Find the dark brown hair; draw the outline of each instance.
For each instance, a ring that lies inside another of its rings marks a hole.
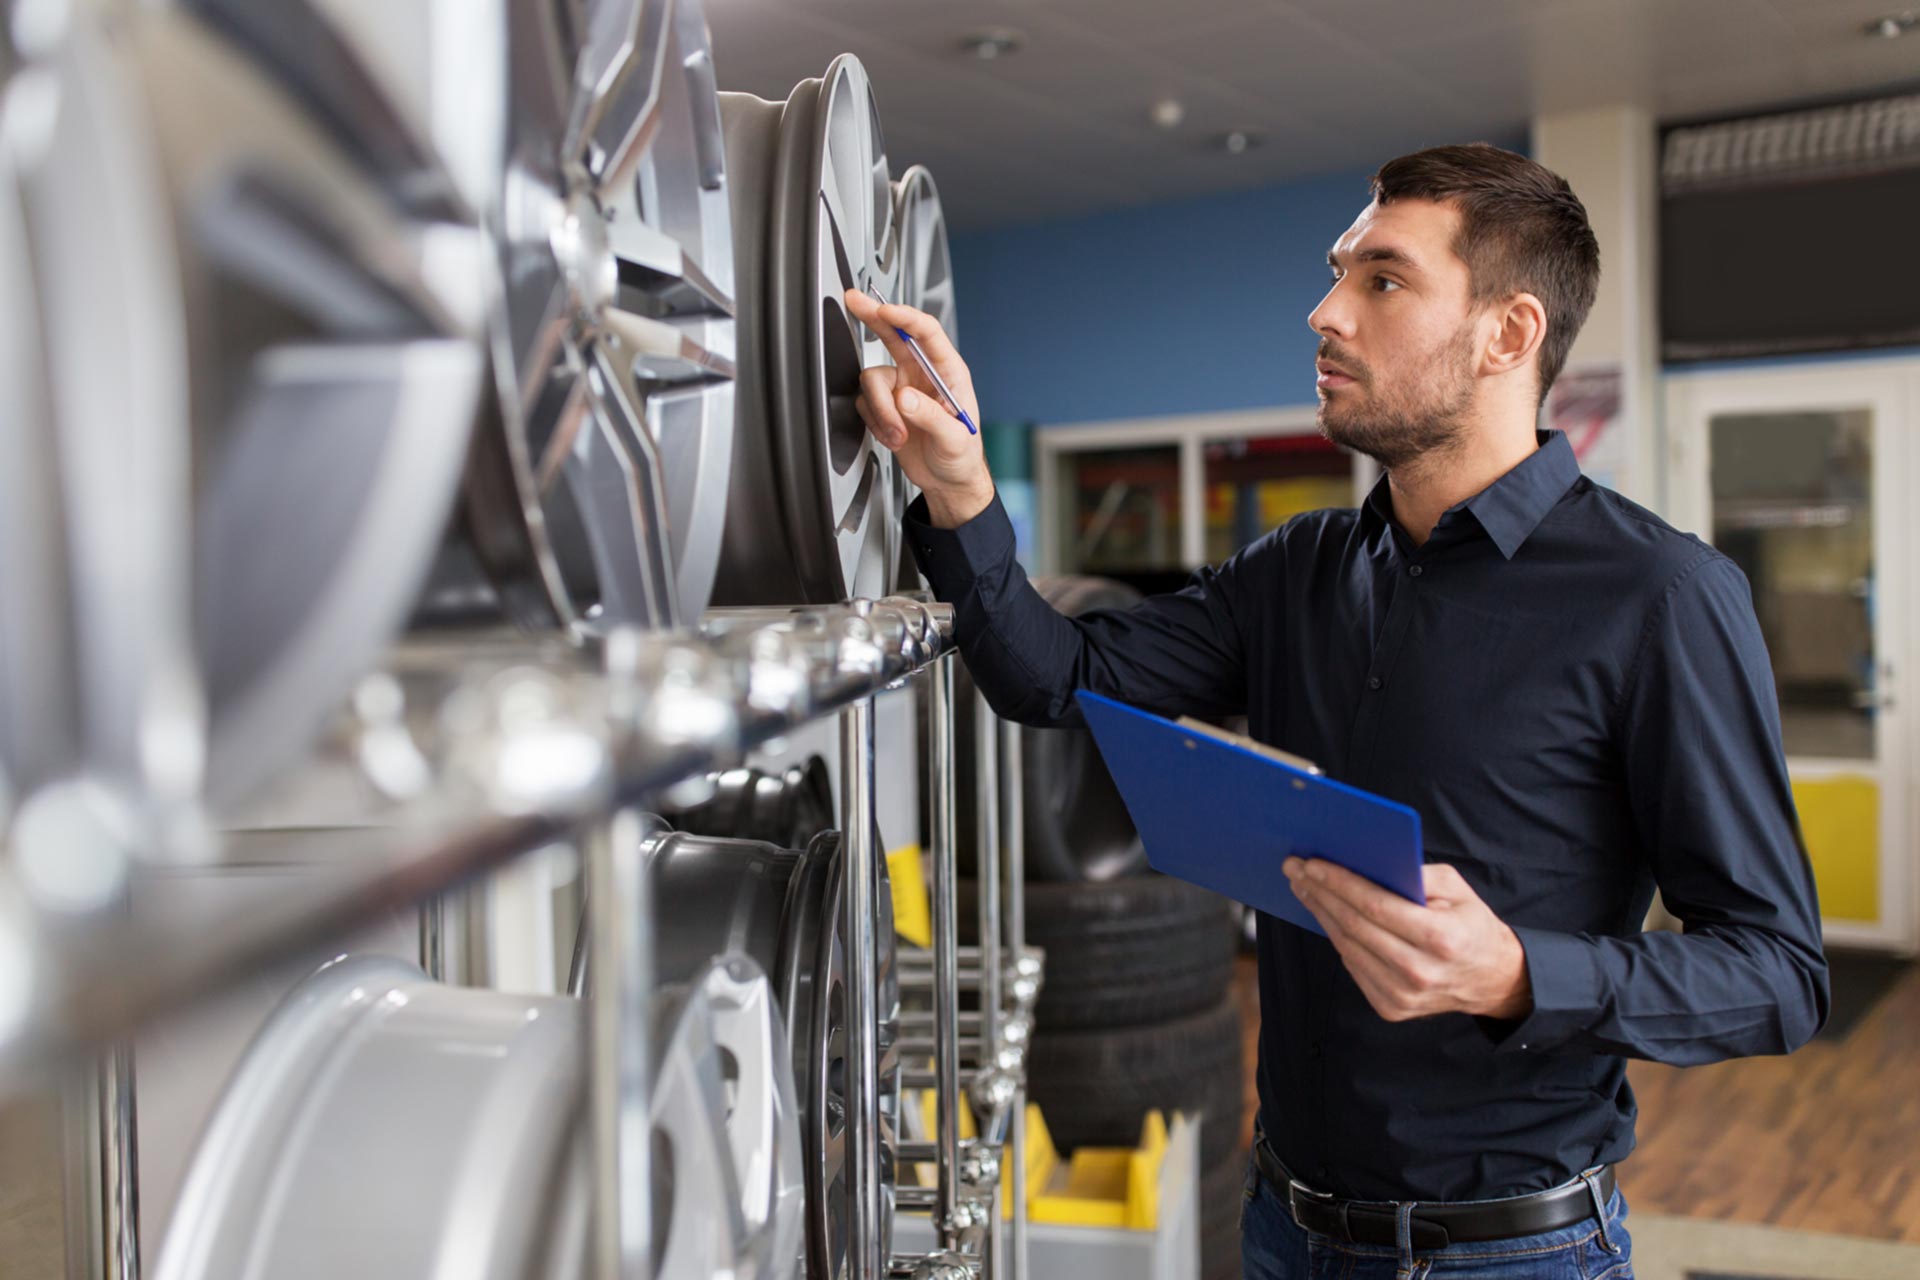
[[[1482,302],[1528,292],[1539,298],[1546,310],[1547,328],[1539,353],[1539,395],[1542,400],[1564,366],[1570,348],[1593,304],[1600,271],[1599,248],[1585,209],[1565,179],[1524,156],[1484,143],[1432,147],[1388,161],[1371,179],[1372,197],[1382,206],[1400,198],[1452,203],[1463,215],[1454,250],[1468,265],[1474,299]]]

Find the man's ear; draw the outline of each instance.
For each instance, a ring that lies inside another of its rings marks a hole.
[[[1547,319],[1544,306],[1535,294],[1523,292],[1511,296],[1491,310],[1492,332],[1483,353],[1480,371],[1484,377],[1522,371],[1532,363],[1546,335]]]

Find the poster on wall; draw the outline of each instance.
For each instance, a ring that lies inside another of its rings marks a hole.
[[[1581,465],[1582,471],[1596,483],[1619,490],[1627,457],[1625,428],[1621,421],[1623,402],[1623,372],[1617,364],[1565,370],[1551,388],[1546,409],[1546,427],[1565,433]]]

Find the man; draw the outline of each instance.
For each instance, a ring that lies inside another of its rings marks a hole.
[[[1247,714],[1253,735],[1419,811],[1427,839],[1424,908],[1324,862],[1289,859],[1282,871],[1329,937],[1260,918],[1260,1130],[1242,1223],[1249,1277],[1472,1275],[1626,1277],[1632,1264],[1612,1167],[1633,1149],[1635,1108],[1625,1057],[1685,1064],[1795,1049],[1822,1025],[1829,1002],[1814,890],[1796,830],[1770,669],[1743,575],[1726,557],[1582,476],[1565,437],[1536,431],[1537,412],[1594,298],[1600,262],[1584,209],[1565,181],[1522,156],[1478,144],[1437,148],[1392,160],[1372,180],[1372,201],[1330,251],[1331,288],[1317,308],[1319,426],[1330,440],[1377,458],[1386,473],[1361,508],[1301,515],[1170,596],[1067,620],[1027,585],[979,446],[913,375],[882,368],[865,373],[860,412],[925,494],[908,512],[907,538],[939,596],[956,604],[956,632],[973,677],[1002,714],[1035,725],[1073,722],[1072,692],[1085,687],[1162,713]],[[977,420],[968,370],[925,315],[848,295],[849,307],[895,346],[894,324],[914,334]],[[1685,934],[1639,932],[1656,884]]]

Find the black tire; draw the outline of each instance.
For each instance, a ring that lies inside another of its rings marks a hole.
[[[1145,850],[1090,733],[1084,729],[1021,729],[1026,879],[1030,882],[1066,883],[1111,880],[1147,871]],[[1034,579],[1034,587],[1058,610],[1071,617],[1095,609],[1127,608],[1143,599],[1140,593],[1124,583],[1097,577],[1061,576]],[[963,663],[956,668],[956,741],[972,742],[976,689]],[[971,804],[961,803],[955,817],[961,873],[970,875],[978,843]],[[964,750],[955,765],[959,795],[972,795],[972,753]]]
[[[1211,1169],[1237,1150],[1242,1140],[1243,1096],[1242,1022],[1237,1001],[1231,995],[1197,1014],[1160,1024],[1116,1030],[1049,1030],[1043,1021],[1037,1024],[1029,1060],[1030,1097],[1040,1106],[1055,1144],[1066,1152],[1082,1146],[1133,1147],[1141,1124],[1149,1109],[1196,1111],[1204,1117],[1201,1136],[1201,1167]]]
[[[1201,1010],[1217,1002],[1231,982],[1237,943],[1230,903],[1211,892],[1172,878],[1152,874],[1100,883],[1026,885],[1026,940],[1047,950],[1046,975],[1035,1014],[1040,1027],[1049,1030],[1116,1028],[1162,1022]],[[977,941],[977,881],[961,881],[957,897],[962,941]]]
[[[1246,1153],[1236,1150],[1232,1155],[1213,1166],[1204,1169],[1200,1178],[1198,1215],[1200,1250],[1199,1280],[1240,1280],[1242,1269],[1240,1249],[1240,1227],[1247,1163]]]

